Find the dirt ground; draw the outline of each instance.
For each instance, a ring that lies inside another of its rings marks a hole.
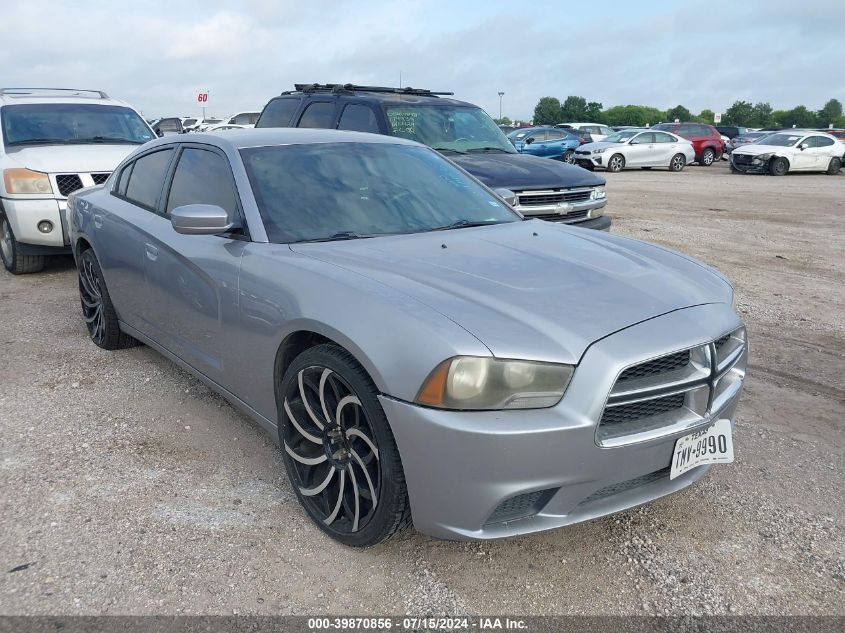
[[[613,231],[675,248],[714,265],[734,280],[750,336],[751,358],[735,436],[737,462],[714,469],[696,486],[647,506],[587,524],[533,536],[488,543],[458,543],[433,540],[410,530],[385,545],[362,551],[339,546],[311,525],[292,494],[278,451],[270,437],[195,380],[146,347],[117,352],[103,352],[88,341],[81,317],[73,262],[62,258],[41,274],[18,277],[0,272],[0,614],[393,614],[410,613],[521,614],[845,614],[845,505],[843,501],[843,433],[845,410],[845,176],[793,175],[782,177],[731,175],[723,162],[710,168],[688,167],[683,173],[632,171],[607,175]]]

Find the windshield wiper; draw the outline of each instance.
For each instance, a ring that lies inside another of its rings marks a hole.
[[[68,143],[68,139],[48,138],[40,138],[36,139],[30,139],[18,141],[13,141],[6,144],[10,146],[25,145],[61,144],[65,144]]]
[[[303,240],[299,242],[321,242],[338,241],[360,239],[364,239],[374,237],[371,235],[362,235],[352,231],[340,231],[328,237]]]
[[[467,152],[449,147],[439,146],[433,146],[433,150],[434,149],[441,152],[451,152],[459,154],[466,154]]]
[[[142,144],[144,141],[122,137],[95,136],[88,138],[79,138],[67,141],[76,144],[97,143],[119,143]]]
[[[429,231],[439,231],[455,229],[485,226],[504,223],[505,221],[496,220],[478,221],[474,221],[462,219],[448,225],[431,229]]]
[[[480,147],[468,149],[467,152],[471,153],[474,152],[491,152],[514,153],[502,147],[494,146],[483,146],[485,147]]]

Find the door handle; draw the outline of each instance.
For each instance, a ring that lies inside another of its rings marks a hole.
[[[153,244],[145,243],[145,249],[147,258],[152,261],[156,261],[158,256],[158,250]]]
[[[93,221],[95,228],[99,229],[102,228],[103,224],[103,219],[102,215],[98,214],[94,214],[93,217]]]

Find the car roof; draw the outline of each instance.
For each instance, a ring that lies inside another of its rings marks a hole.
[[[148,142],[147,146],[181,143],[205,143],[237,150],[254,147],[282,145],[329,143],[370,143],[424,146],[417,142],[397,137],[370,133],[314,128],[245,128],[229,130],[224,134],[218,134],[205,132],[162,138]]]
[[[359,101],[372,102],[388,105],[421,105],[467,107],[478,108],[475,104],[441,96],[423,91],[415,92],[410,88],[408,93],[380,91],[369,91],[364,88],[346,90],[342,89],[335,91],[321,89],[317,90],[306,89],[302,90],[286,91],[273,99],[288,96],[311,97],[339,97],[354,98]]]
[[[109,97],[105,92],[94,90],[51,88],[0,88],[0,105],[35,104],[55,103],[66,104],[114,105],[130,107],[126,102]]]

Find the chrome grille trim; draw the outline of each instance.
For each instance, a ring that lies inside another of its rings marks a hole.
[[[706,423],[740,392],[745,371],[746,336],[744,328],[739,328],[710,342],[638,362],[621,370],[608,396],[596,430],[596,441],[599,446],[609,447],[645,441],[693,428]]]
[[[580,202],[591,200],[592,191],[592,187],[586,188],[559,189],[541,190],[529,190],[516,192],[518,207],[545,206],[563,203]]]

